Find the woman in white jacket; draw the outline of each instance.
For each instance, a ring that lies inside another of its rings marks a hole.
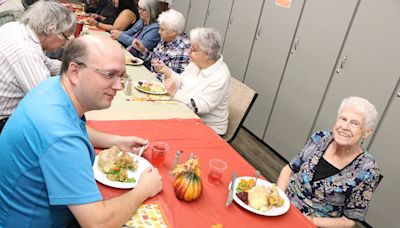
[[[220,53],[221,47],[221,41],[219,33],[215,29],[209,28],[195,28],[190,33],[190,38],[191,46],[189,53],[191,63],[186,67],[184,72],[180,75],[174,72],[166,66],[160,61],[153,62],[154,69],[158,72],[164,74],[164,84],[168,92],[175,100],[183,102],[199,115],[199,117],[219,135],[225,135],[228,123],[228,105],[230,78],[230,72],[227,66],[223,61],[223,57]]]

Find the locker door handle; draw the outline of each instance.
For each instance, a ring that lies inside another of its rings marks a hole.
[[[346,64],[348,58],[347,54],[346,56],[344,56],[341,62],[340,66],[336,71],[336,73],[340,73],[340,72],[344,67]]]
[[[230,28],[233,22],[234,17],[232,16],[229,21],[228,28]]]
[[[211,8],[210,7],[207,11],[206,18],[206,21],[209,16],[211,12]]]
[[[262,26],[260,26],[257,31],[255,39],[256,39],[256,40],[260,38],[262,34],[262,28],[263,30]]]
[[[298,49],[300,40],[301,39],[297,38],[294,43],[293,46],[292,50],[290,54],[294,54],[294,52]]]

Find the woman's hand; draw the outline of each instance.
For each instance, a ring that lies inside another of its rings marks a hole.
[[[173,79],[169,78],[164,80],[164,85],[169,94],[173,97],[174,97],[178,89],[176,86],[175,81],[174,83]]]
[[[148,50],[146,48],[143,44],[139,39],[134,39],[132,45],[132,46],[143,54],[146,54]]]
[[[87,22],[88,20],[89,25],[94,26],[96,25],[97,21],[96,19],[89,17],[91,18],[88,18]]]
[[[90,18],[97,19],[100,17],[99,15],[95,13],[91,13],[90,16]]]
[[[154,71],[159,73],[164,74],[164,79],[169,79],[171,76],[171,70],[170,68],[166,66],[164,62],[158,59],[154,59],[153,61],[152,59],[152,64]]]
[[[121,31],[117,30],[111,30],[110,33],[110,37],[115,40],[117,40],[119,37],[121,33]]]

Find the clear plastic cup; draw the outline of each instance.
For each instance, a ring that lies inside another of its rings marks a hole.
[[[222,177],[224,172],[227,168],[227,164],[225,161],[218,159],[213,159],[209,160],[209,168],[208,181],[213,184],[217,185],[221,183],[222,181]]]
[[[155,142],[153,143],[152,144],[152,165],[156,167],[160,167],[164,164],[165,156],[169,149],[169,145],[163,142]]]

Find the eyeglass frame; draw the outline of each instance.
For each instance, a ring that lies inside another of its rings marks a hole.
[[[64,34],[64,32],[61,33],[63,39],[66,41],[70,40],[69,39],[69,37]]]
[[[116,79],[120,79],[120,81],[126,80],[129,76],[126,72],[124,72],[121,74],[119,74],[102,69],[91,66],[86,64],[82,62],[75,62],[78,66],[82,66],[82,67],[90,69],[104,76],[106,76],[107,80],[109,80],[113,82],[114,83],[118,80]]]

